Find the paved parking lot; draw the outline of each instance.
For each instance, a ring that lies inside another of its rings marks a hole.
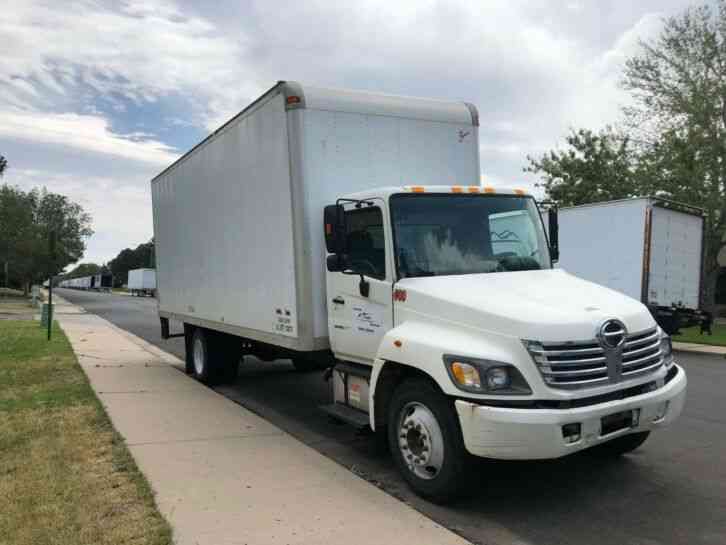
[[[585,453],[560,460],[541,462],[481,462],[472,473],[479,492],[469,500],[448,508],[432,505],[411,494],[396,473],[386,450],[372,437],[358,435],[346,427],[332,423],[316,408],[327,401],[328,388],[320,373],[297,374],[288,363],[266,364],[247,357],[237,384],[217,389],[356,473],[380,485],[384,489],[477,544],[497,545],[528,544],[591,544],[646,545],[669,544],[726,544],[726,409],[726,360],[719,356],[678,354],[678,362],[686,368],[689,380],[688,400],[682,418],[669,430],[651,437],[641,449],[620,460],[603,461]],[[184,349],[181,339],[161,341],[155,299],[58,290],[63,297],[182,358]]]

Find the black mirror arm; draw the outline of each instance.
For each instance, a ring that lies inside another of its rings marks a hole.
[[[360,279],[359,286],[359,292],[362,297],[369,297],[370,291],[370,281],[366,280],[364,272],[357,271],[350,269],[341,269],[342,274],[351,275],[359,275]]]
[[[360,277],[359,288],[360,295],[363,297],[369,297],[370,289],[370,282],[367,281],[363,273],[359,273]]]
[[[548,231],[550,258],[553,263],[559,261],[559,233],[558,210],[556,206],[553,207],[548,210]]]

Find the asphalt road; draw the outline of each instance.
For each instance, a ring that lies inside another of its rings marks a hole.
[[[687,405],[681,418],[671,429],[653,435],[640,450],[620,459],[605,461],[585,453],[554,461],[536,462],[482,462],[471,472],[479,492],[470,499],[448,507],[435,506],[411,494],[395,471],[386,449],[373,437],[354,433],[349,427],[331,422],[317,407],[329,401],[329,390],[320,373],[298,374],[288,362],[264,363],[248,357],[243,364],[237,385],[217,388],[219,392],[254,411],[322,453],[415,507],[426,515],[477,544],[497,545],[552,544],[592,545],[725,544],[726,535],[726,359],[717,356],[678,354],[678,362],[687,369],[689,384]],[[57,290],[63,297],[162,348],[183,358],[183,339],[161,340],[155,299]]]

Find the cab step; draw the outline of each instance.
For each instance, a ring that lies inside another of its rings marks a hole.
[[[339,403],[333,403],[333,404],[321,406],[320,409],[327,413],[329,416],[342,421],[360,430],[365,429],[369,427],[369,418],[368,414],[362,411],[348,407]]]

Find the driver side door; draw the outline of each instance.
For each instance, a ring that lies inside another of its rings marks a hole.
[[[386,228],[384,224],[382,208],[377,205],[369,206],[365,205],[360,208],[346,206],[346,244],[349,269],[346,273],[332,272],[327,274],[328,317],[331,348],[339,359],[371,364],[378,350],[382,337],[392,326],[392,271],[388,271],[386,251]],[[369,284],[367,297],[361,293],[361,274],[351,274],[351,270],[363,274],[364,281]]]

